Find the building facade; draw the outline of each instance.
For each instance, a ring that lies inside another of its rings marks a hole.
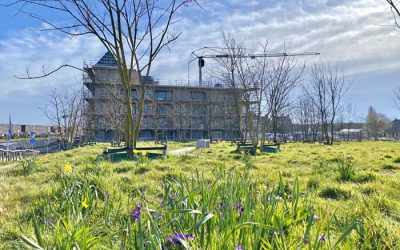
[[[144,109],[139,137],[142,140],[159,140],[163,139],[184,141],[205,138],[222,140],[235,139],[239,137],[239,132],[246,106],[240,101],[243,90],[226,87],[221,84],[197,86],[174,82],[161,82],[149,77],[146,87]],[[83,78],[83,83],[87,90],[85,94],[86,108],[85,112],[87,120],[86,133],[100,142],[114,140],[118,132],[123,134],[124,120],[124,106],[117,99],[125,94],[120,82],[115,60],[111,53],[106,53],[95,65],[85,64],[86,73]],[[138,74],[132,74],[132,87],[131,91],[133,112],[136,112],[141,91],[141,87],[138,82]]]

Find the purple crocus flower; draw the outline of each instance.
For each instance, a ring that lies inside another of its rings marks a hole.
[[[244,250],[243,246],[239,245],[236,245],[236,246],[235,250]]]
[[[135,222],[136,221],[137,221],[140,215],[142,206],[142,203],[138,203],[137,205],[137,209],[132,212],[132,216]]]
[[[135,222],[136,221],[137,221],[140,215],[140,210],[135,210],[132,212],[132,216]]]
[[[160,207],[163,207],[164,203],[162,200],[159,204]]]
[[[171,201],[172,200],[173,200],[175,196],[174,193],[170,193],[169,197]]]
[[[180,245],[180,240],[194,240],[195,238],[195,236],[191,234],[185,234],[178,232],[176,232],[172,235],[167,237],[167,240],[173,244]]]
[[[44,222],[49,226],[53,226],[54,225],[54,221],[52,219],[48,219]]]

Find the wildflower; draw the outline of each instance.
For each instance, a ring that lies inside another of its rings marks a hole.
[[[243,246],[239,245],[236,245],[236,246],[235,250],[244,250]]]
[[[48,219],[44,222],[49,226],[53,226],[54,225],[54,221],[52,219]]]
[[[195,238],[196,237],[191,234],[185,234],[176,232],[172,235],[167,237],[167,240],[173,244],[177,244],[177,245],[181,244],[180,241],[181,240],[194,240]]]
[[[261,149],[259,148],[256,149],[256,154],[261,154]]]
[[[235,205],[235,209],[240,213],[241,216],[244,212],[244,207],[241,207],[243,206],[239,203]]]
[[[240,153],[243,157],[245,153],[246,152],[242,151]]]
[[[132,216],[135,222],[136,221],[138,220],[141,213],[142,203],[138,203],[137,205],[137,209],[132,212]]]
[[[265,184],[261,183],[258,185],[258,189],[261,191],[265,191],[267,188],[267,186]]]
[[[90,206],[89,205],[87,201],[87,198],[85,198],[83,202],[82,200],[82,206],[81,204],[82,208],[86,209]]]
[[[72,166],[69,164],[65,164],[64,169],[64,171],[68,173],[69,172],[72,170]]]
[[[143,150],[142,155],[144,158],[147,154],[147,152],[145,151],[144,152]]]
[[[135,210],[132,212],[132,216],[135,222],[136,221],[137,221],[140,215],[141,211],[139,210]]]
[[[140,152],[138,150],[134,149],[133,152],[134,154],[138,154]]]
[[[275,195],[275,200],[282,200],[282,197],[278,195]]]
[[[319,238],[318,236],[318,241],[321,242],[325,242],[326,240],[326,238],[324,234],[320,234]]]
[[[160,207],[163,207],[164,203],[162,200],[159,204]]]
[[[170,193],[169,197],[171,201],[172,200],[173,200],[175,196],[174,193]]]
[[[312,217],[313,220],[318,220],[319,218],[315,213]]]

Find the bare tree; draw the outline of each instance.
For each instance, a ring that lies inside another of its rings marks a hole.
[[[249,82],[247,76],[247,71],[245,65],[246,59],[242,57],[246,54],[246,49],[244,43],[238,42],[231,34],[223,33],[222,36],[222,43],[224,47],[223,52],[227,57],[216,58],[216,67],[213,68],[212,76],[233,89],[239,91],[234,91],[232,103],[234,105],[236,117],[235,128],[239,133],[239,138],[241,142],[245,142],[247,139],[247,121],[245,115],[248,113],[247,110],[243,113],[242,107],[244,99],[242,98],[249,97],[243,95],[248,88]]]
[[[394,26],[398,28],[400,28],[400,9],[399,5],[400,3],[396,3],[395,1],[391,0],[387,0],[387,3],[390,5],[394,20]]]
[[[298,98],[296,107],[294,110],[297,121],[300,127],[303,142],[315,142],[317,137],[317,132],[319,128],[319,123],[318,112],[315,105],[313,103],[312,99],[305,93]]]
[[[295,64],[294,58],[290,58],[285,56],[277,60],[272,61],[270,69],[267,76],[267,82],[270,83],[266,85],[265,98],[267,102],[269,113],[271,118],[273,134],[273,141],[277,142],[278,121],[279,117],[285,115],[283,114],[288,113],[293,101],[290,96],[294,89],[301,81],[305,66],[303,65],[299,67]]]
[[[123,101],[123,90],[119,84],[107,84],[106,89],[110,97],[107,101],[104,106],[105,122],[109,128],[113,131],[114,139],[118,144],[122,141],[124,129],[126,114],[126,108]]]
[[[334,123],[338,113],[341,103],[343,97],[347,91],[349,86],[346,82],[343,74],[339,72],[338,65],[335,66],[319,64],[313,64],[311,76],[311,80],[307,90],[308,94],[312,99],[313,103],[317,108],[321,122],[321,128],[323,136],[325,137],[326,143],[332,145],[334,136]]]
[[[145,99],[146,86],[153,63],[160,52],[178,39],[180,33],[171,33],[170,28],[176,21],[175,17],[178,10],[196,0],[170,0],[166,1],[148,0],[129,1],[125,0],[82,0],[78,1],[62,0],[45,1],[41,0],[15,0],[8,5],[16,5],[24,12],[50,26],[47,30],[56,30],[72,36],[91,35],[97,38],[108,51],[115,57],[119,74],[124,90],[124,104],[126,108],[125,141],[128,148],[135,148],[139,133]],[[132,79],[137,76],[141,88],[137,112],[133,112],[131,104],[131,91]],[[57,22],[50,21],[44,16],[45,11],[50,11],[59,15]],[[62,65],[58,69],[45,73],[41,77],[51,74],[63,67],[76,67],[69,65]],[[58,22],[61,20],[70,20],[65,22]],[[41,7],[44,12],[40,12]],[[27,76],[30,79],[35,78]]]
[[[63,90],[62,93],[53,87],[50,91],[48,102],[46,106],[41,109],[42,111],[51,122],[57,126],[60,139],[64,139],[70,142],[72,142],[75,136],[81,132],[83,119],[82,114],[83,107],[82,89],[71,89]]]

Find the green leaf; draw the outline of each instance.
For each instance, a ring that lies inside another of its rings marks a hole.
[[[27,237],[25,236],[21,236],[22,240],[26,242],[29,246],[34,248],[37,249],[44,250],[43,248],[33,241]]]
[[[176,209],[174,210],[170,210],[167,212],[174,213],[182,213],[186,214],[184,213],[193,214],[202,214],[201,211],[192,209]]]
[[[201,220],[193,227],[188,230],[189,232],[197,229],[206,222],[213,217],[214,217],[214,214],[209,214],[206,216]]]

